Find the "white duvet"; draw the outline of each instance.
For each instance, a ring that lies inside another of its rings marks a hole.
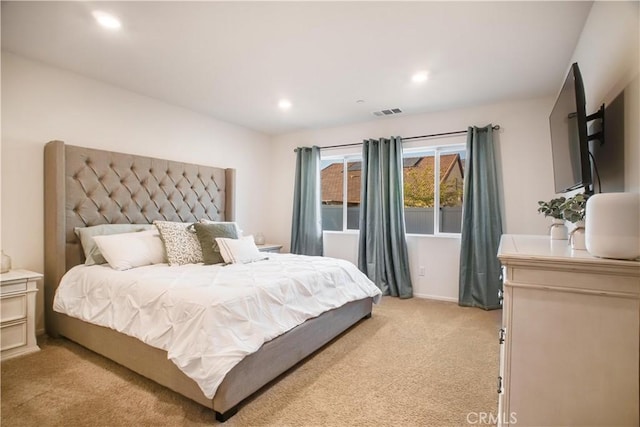
[[[225,375],[246,356],[256,351],[266,342],[282,334],[307,320],[348,302],[374,296],[374,302],[379,302],[380,290],[351,263],[339,259],[282,254],[270,254],[270,259],[249,264],[168,266],[161,264],[121,271],[116,271],[105,265],[77,266],[65,274],[58,288],[54,301],[54,310],[85,321],[111,328],[139,339],[147,344],[167,351],[169,358],[188,376],[197,382],[206,397],[212,398]]]

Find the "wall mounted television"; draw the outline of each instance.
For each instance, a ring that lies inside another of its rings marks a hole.
[[[589,156],[587,122],[592,118],[586,116],[586,105],[584,88],[581,74],[577,63],[573,63],[565,80],[549,118],[551,138],[555,192],[562,193],[584,187],[586,192],[591,192],[592,177]]]

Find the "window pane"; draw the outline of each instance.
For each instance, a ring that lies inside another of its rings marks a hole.
[[[440,217],[439,221],[440,227],[440,232],[447,233],[461,233],[461,227],[463,192],[464,168],[465,150],[459,150],[459,151],[443,153],[440,156]]]
[[[361,161],[353,161],[347,163],[347,229],[359,229],[360,198],[361,186],[361,170],[362,166]]]
[[[433,152],[418,153],[404,155],[403,169],[404,191],[405,218],[406,232],[414,234],[434,234],[434,162],[435,158]]]
[[[335,160],[323,160],[321,164],[322,208],[322,220],[323,230],[336,231],[342,231],[343,227],[343,159],[337,159]]]

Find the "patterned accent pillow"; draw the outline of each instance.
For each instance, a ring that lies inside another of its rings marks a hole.
[[[199,263],[203,263],[203,258],[202,249],[194,231],[188,230],[192,223],[185,223],[165,221],[154,221],[154,225],[158,228],[161,238],[164,243],[169,265],[178,265]]]

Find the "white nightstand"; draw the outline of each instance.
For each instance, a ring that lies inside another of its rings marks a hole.
[[[277,244],[266,243],[261,245],[255,245],[258,247],[259,251],[264,252],[279,253],[283,245]]]
[[[3,360],[40,350],[36,341],[35,328],[35,311],[37,287],[37,281],[41,279],[44,275],[26,270],[10,270],[9,272],[1,274],[0,295],[0,342],[1,352],[0,359]]]

